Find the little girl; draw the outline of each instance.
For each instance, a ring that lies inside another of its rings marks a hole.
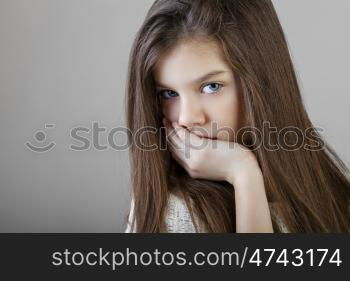
[[[156,0],[150,9],[135,39],[130,58],[127,92],[127,126],[130,131],[129,138],[131,165],[132,194],[131,205],[126,232],[150,233],[169,232],[256,232],[260,233],[285,232],[350,232],[349,201],[350,189],[349,170],[312,124],[305,109],[283,31],[273,6],[270,0]]]

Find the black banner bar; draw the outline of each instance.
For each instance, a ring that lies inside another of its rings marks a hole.
[[[1,248],[0,263],[1,272],[7,276],[45,277],[67,277],[80,276],[97,277],[106,275],[111,276],[132,276],[139,277],[164,275],[169,277],[169,273],[181,273],[186,275],[191,272],[217,277],[222,275],[230,277],[263,276],[283,277],[288,276],[316,277],[320,276],[325,277],[350,276],[349,262],[350,234],[169,234],[127,234],[123,233],[113,234],[108,233],[104,234],[43,234],[33,233],[21,234],[14,234],[0,234],[0,244]]]

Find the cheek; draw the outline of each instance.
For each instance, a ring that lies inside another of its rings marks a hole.
[[[235,128],[237,127],[236,124],[240,114],[239,110],[240,106],[238,98],[235,93],[226,93],[220,97],[211,101],[210,108],[210,113],[212,121],[217,121],[221,125],[229,126]]]
[[[235,137],[235,133],[239,130],[242,115],[240,110],[241,106],[237,94],[233,92],[221,96],[221,98],[216,100],[211,103],[210,112],[210,118],[212,122],[216,122],[219,128],[230,128],[226,130],[224,129],[218,132],[217,137],[222,140],[234,141]]]
[[[164,116],[165,117],[170,121],[172,122],[177,121],[178,115],[178,110],[176,102],[170,101],[172,102],[163,102],[161,105],[162,112]]]

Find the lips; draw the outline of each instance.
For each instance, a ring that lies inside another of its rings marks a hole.
[[[217,140],[217,138],[215,137],[204,136],[193,133],[194,134],[199,137],[202,138],[210,139],[213,140]]]
[[[213,140],[217,140],[217,138],[215,137],[203,137],[205,138]]]

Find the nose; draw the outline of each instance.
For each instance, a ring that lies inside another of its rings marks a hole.
[[[184,98],[181,102],[178,120],[179,126],[184,126],[188,128],[201,125],[205,123],[205,112],[203,106],[201,105],[199,100],[187,98],[188,99]]]

